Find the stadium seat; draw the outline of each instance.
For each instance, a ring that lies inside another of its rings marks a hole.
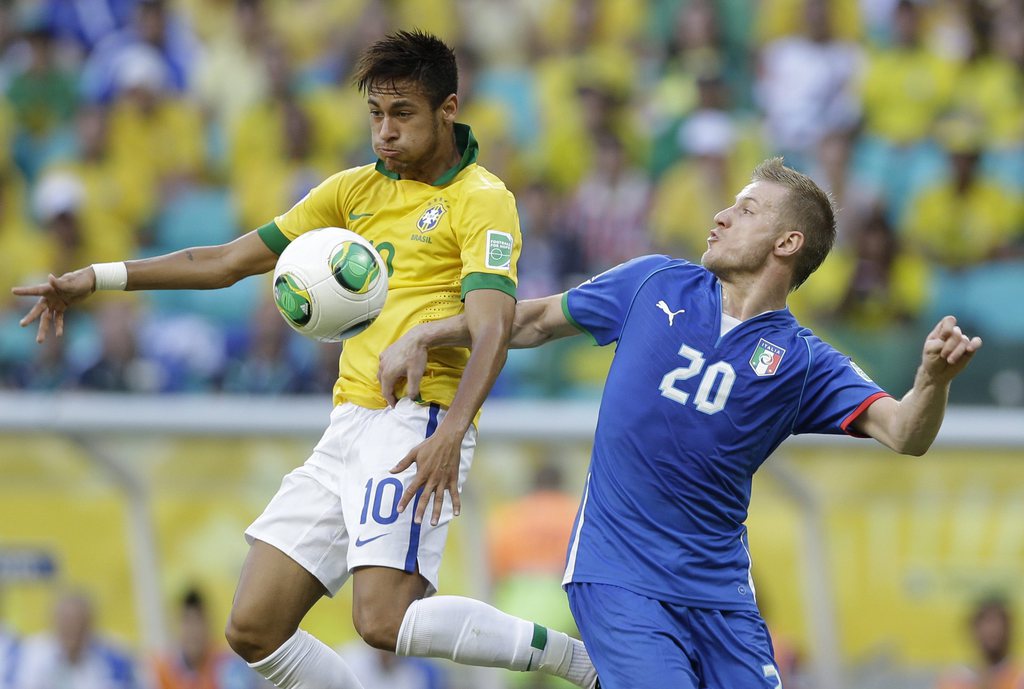
[[[230,240],[239,234],[236,220],[229,193],[225,188],[198,187],[183,190],[175,195],[164,205],[155,222],[155,242],[161,250],[171,251],[190,246],[219,244]]]
[[[238,227],[228,191],[220,188],[195,188],[184,190],[163,208],[155,223],[155,244],[146,251],[147,255],[156,255],[188,247],[218,244],[229,241],[238,235]],[[213,291],[164,291],[152,292],[147,295],[156,309],[164,313],[178,313],[191,312],[229,327],[244,323],[255,308],[261,284],[258,278],[251,278],[226,289]]]

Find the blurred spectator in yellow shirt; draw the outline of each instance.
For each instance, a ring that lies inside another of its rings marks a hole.
[[[993,8],[979,3],[971,3],[970,30],[971,43],[967,59],[958,73],[952,106],[958,112],[970,113],[981,121],[986,147],[1005,148],[1024,143],[1024,70],[1011,59],[1006,42],[997,42],[998,35],[995,23],[999,17]]]
[[[213,125],[218,138],[227,138],[246,110],[265,98],[268,88],[266,73],[263,63],[263,54],[271,33],[264,0],[224,0],[211,6],[230,5],[231,12],[223,29],[210,37],[207,46],[196,67],[195,92],[207,118]]]
[[[354,24],[366,6],[374,4],[374,0],[290,0],[286,2],[272,1],[267,6],[270,16],[270,24],[274,33],[282,38],[287,54],[301,69],[315,60],[329,40],[337,39],[338,28]]]
[[[946,672],[936,684],[936,689],[1021,689],[1024,685],[1024,674],[1020,665],[1011,658],[1013,630],[1013,616],[1007,601],[998,597],[990,597],[978,603],[970,617],[970,633],[974,648],[979,656],[980,663],[974,666],[962,666]]]
[[[921,253],[935,263],[953,269],[962,268],[1005,255],[1024,230],[1024,206],[1021,198],[986,176],[980,168],[984,133],[980,124],[969,115],[951,115],[937,126],[936,135],[948,156],[948,173],[943,179],[922,189],[910,202],[902,225],[908,248]]]
[[[242,228],[257,227],[269,221],[282,208],[290,207],[320,181],[340,166],[336,152],[317,145],[317,122],[297,96],[290,61],[281,44],[272,44],[263,52],[269,87],[268,98],[248,110],[242,117],[234,134],[230,151],[230,171],[232,188]],[[364,103],[360,109],[366,113]]]
[[[847,244],[836,248],[806,286],[791,295],[791,308],[800,318],[817,325],[840,323],[854,330],[869,333],[887,332],[895,326],[911,324],[928,302],[929,270],[927,261],[919,255],[902,250],[899,238],[887,220],[887,214],[880,204],[867,213],[860,216],[849,229],[851,235]]]
[[[922,16],[928,8],[910,0],[899,0],[893,14],[894,37],[891,45],[869,47],[861,85],[863,116],[863,130],[855,150],[853,173],[883,196],[886,205],[897,218],[904,212],[906,203],[922,173],[933,164],[933,148],[926,142],[935,121],[950,105],[955,84],[957,65],[929,50],[923,41]]]
[[[189,101],[174,95],[167,88],[167,73],[164,63],[152,48],[137,44],[126,53],[131,57],[120,62],[116,76],[119,92],[109,114],[109,137],[110,153],[116,165],[123,168],[130,177],[143,180],[157,189],[161,202],[169,198],[180,185],[198,179],[202,174],[205,157],[203,125],[199,110]]]
[[[645,137],[647,133],[636,131],[626,109],[639,78],[637,52],[618,39],[625,34],[605,26],[607,4],[594,0],[581,0],[571,3],[559,3],[547,8],[552,14],[544,16],[560,17],[557,25],[562,32],[554,32],[554,26],[542,18],[533,56],[540,133],[532,161],[540,177],[563,191],[577,186],[597,162],[595,140],[602,131],[612,131],[630,153],[639,156],[644,146],[638,139]],[[559,15],[558,10],[569,6],[568,16]]]
[[[758,43],[762,45],[791,36],[801,34],[805,25],[807,8],[805,0],[774,0],[757,3],[755,37]],[[829,31],[839,41],[856,41],[861,39],[863,34],[863,10],[858,0],[830,0],[822,5]]]
[[[52,264],[56,254],[56,243],[52,237],[31,224],[23,200],[25,192],[23,179],[15,168],[0,168],[0,305],[14,300],[10,293],[10,288],[31,279],[45,278],[47,272],[53,269]]]
[[[922,42],[921,15],[926,10],[911,0],[900,0],[893,15],[895,31],[894,44],[888,47],[869,48],[866,69],[863,76],[862,87],[865,127],[866,133],[880,138],[894,146],[909,145],[927,136],[936,117],[949,105],[953,92],[956,74],[956,65],[930,51]]]
[[[84,106],[77,113],[77,155],[71,159],[58,161],[48,168],[44,175],[52,171],[61,171],[69,173],[78,179],[84,187],[83,213],[86,217],[87,232],[97,232],[100,236],[89,240],[97,243],[97,255],[93,260],[106,260],[120,256],[134,254],[144,234],[144,229],[152,219],[157,209],[157,189],[148,175],[139,174],[135,162],[113,156],[111,150],[108,116],[103,108],[96,106]]]

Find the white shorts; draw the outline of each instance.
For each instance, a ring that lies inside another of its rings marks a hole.
[[[418,405],[405,397],[395,407],[376,410],[345,403],[332,410],[330,425],[304,465],[285,475],[281,487],[260,516],[245,530],[246,541],[260,540],[284,552],[323,583],[331,597],[336,594],[356,567],[383,566],[411,572],[418,571],[429,582],[428,596],[437,591],[439,568],[453,509],[447,493],[438,526],[430,526],[432,504],[428,504],[422,525],[412,522],[419,496],[399,515],[396,505],[418,470],[416,463],[399,475],[389,471],[414,447],[432,434],[446,412],[436,404]],[[459,477],[460,492],[470,467],[476,442],[476,428],[471,426],[462,443]]]

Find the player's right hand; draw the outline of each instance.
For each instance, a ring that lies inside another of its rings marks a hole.
[[[419,386],[426,367],[428,350],[417,337],[418,330],[414,327],[384,350],[379,357],[378,379],[380,383],[382,395],[390,407],[397,405],[396,389],[402,380],[406,380],[406,396],[416,400],[419,394]]]
[[[46,283],[28,286],[20,286],[12,288],[12,293],[18,296],[38,296],[38,300],[24,317],[20,320],[19,325],[25,327],[38,320],[39,324],[35,341],[40,344],[46,339],[52,322],[57,337],[62,336],[64,327],[64,314],[68,307],[88,297],[95,290],[95,274],[91,266],[72,272],[66,273],[58,278],[50,274]]]

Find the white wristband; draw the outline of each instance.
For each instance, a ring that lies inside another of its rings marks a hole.
[[[91,264],[95,274],[95,290],[125,290],[127,283],[127,267],[125,262],[113,262],[109,263],[105,263]]]

